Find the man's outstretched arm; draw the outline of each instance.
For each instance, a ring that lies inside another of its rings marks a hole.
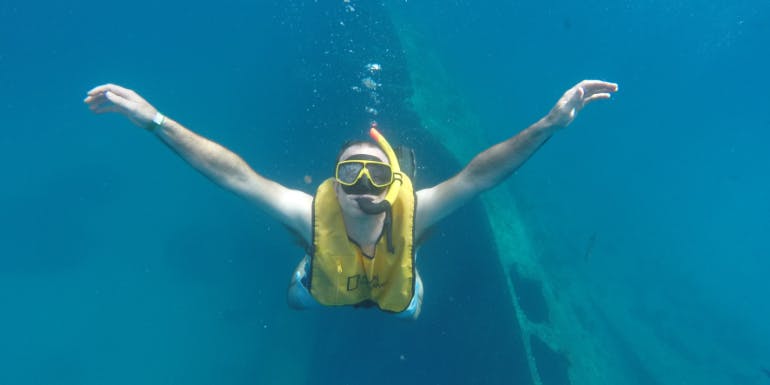
[[[550,138],[555,132],[571,123],[581,109],[591,102],[600,99],[608,99],[618,88],[617,84],[594,80],[584,80],[567,91],[547,115],[529,127],[507,140],[497,144],[479,154],[457,175],[431,188],[417,191],[418,200],[416,220],[416,232],[418,236],[426,229],[467,202],[478,194],[495,186],[512,174]]]
[[[151,131],[182,158],[197,170],[220,186],[247,199],[298,233],[309,242],[311,235],[311,215],[312,197],[302,191],[289,189],[256,173],[250,166],[235,153],[222,146],[195,133],[173,120],[159,114],[154,107],[134,91],[112,84],[105,84],[91,90],[84,101],[94,113],[116,112],[125,116],[136,125]]]

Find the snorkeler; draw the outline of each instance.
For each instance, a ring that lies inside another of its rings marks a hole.
[[[300,236],[306,246],[306,254],[295,271],[288,293],[289,306],[300,309],[322,306],[372,306],[405,318],[417,319],[421,310],[423,287],[415,265],[415,242],[433,225],[482,192],[496,186],[509,176],[558,130],[569,125],[580,110],[592,101],[609,98],[618,88],[617,84],[594,80],[585,80],[566,91],[547,115],[514,136],[480,153],[459,173],[433,187],[414,191],[407,172],[402,172],[398,158],[386,139],[374,127],[369,131],[374,142],[354,142],[343,148],[338,157],[334,177],[322,182],[314,196],[288,188],[257,173],[235,153],[216,143],[200,136],[162,114],[134,91],[112,84],[101,85],[89,91],[84,101],[94,113],[116,112],[123,115],[136,125],[151,132],[197,170],[221,186],[253,203]]]

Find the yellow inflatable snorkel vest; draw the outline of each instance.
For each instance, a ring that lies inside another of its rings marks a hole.
[[[369,306],[373,304],[385,311],[400,312],[408,308],[415,291],[414,233],[415,194],[409,177],[401,173],[397,157],[388,142],[373,126],[369,133],[387,156],[394,174],[394,181],[389,188],[383,201],[376,203],[369,201],[359,204],[364,212],[372,214],[385,213],[386,217],[382,235],[376,243],[374,257],[365,256],[357,245],[348,238],[342,211],[336,196],[334,178],[328,179],[319,186],[313,205],[313,243],[310,274],[308,283],[311,294],[319,303],[330,306],[353,305]]]

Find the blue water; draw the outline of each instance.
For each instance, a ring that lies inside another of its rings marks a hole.
[[[118,116],[95,116],[81,103],[88,89],[109,81],[135,89],[166,114],[235,151],[266,177],[308,192],[330,174],[336,149],[346,138],[362,139],[371,118],[369,94],[352,92],[370,61],[383,64],[378,120],[389,136],[416,149],[421,166],[417,187],[425,187],[449,177],[461,167],[420,126],[419,118],[403,104],[410,91],[408,68],[387,12],[396,12],[419,22],[418,31],[442,60],[492,145],[541,117],[567,88],[584,77],[619,82],[620,90],[613,100],[587,106],[572,126],[555,137],[503,187],[515,193],[549,272],[579,275],[577,286],[606,300],[607,292],[641,324],[688,360],[708,366],[730,380],[715,383],[768,383],[761,368],[770,368],[770,306],[768,302],[770,190],[769,131],[770,3],[759,1],[529,2],[394,1],[383,4],[360,1],[268,1],[77,3],[6,1],[0,4],[0,164],[4,165],[0,208],[0,384],[210,384],[283,383],[347,383],[484,384],[524,383],[530,378],[520,357],[516,321],[478,200],[443,222],[420,252],[420,267],[426,286],[424,312],[418,323],[404,323],[370,311],[293,312],[285,304],[285,288],[301,253],[282,226],[193,171],[152,136]],[[634,330],[605,308],[609,331],[628,352],[629,384],[669,383],[644,364],[644,348],[634,345]]]

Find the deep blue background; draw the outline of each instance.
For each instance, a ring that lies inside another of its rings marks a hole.
[[[507,127],[522,128],[548,110],[545,101],[556,99],[563,87],[587,76],[620,82],[620,91],[612,101],[587,107],[572,126],[548,143],[509,183],[530,219],[546,265],[569,281],[581,276],[594,296],[623,307],[672,350],[714,372],[737,362],[742,376],[730,383],[767,380],[758,368],[767,368],[770,306],[767,299],[770,250],[768,246],[770,156],[767,150],[770,120],[767,70],[769,62],[770,15],[767,2],[646,1],[622,2],[458,4],[435,11],[426,33],[434,33],[461,88],[473,102],[492,142],[510,135]],[[642,362],[650,362],[648,350],[634,346]],[[628,325],[624,333],[634,335],[634,326]]]
[[[486,329],[466,330],[485,321],[484,300],[506,302],[505,293],[489,293],[499,276],[465,294],[462,279],[470,258],[485,254],[486,232],[471,224],[483,223],[475,205],[454,215],[423,250],[421,260],[427,287],[425,315],[418,325],[395,323],[376,314],[296,313],[286,309],[283,292],[300,253],[282,227],[200,177],[149,135],[117,116],[93,116],[82,103],[86,90],[108,81],[135,89],[168,115],[234,150],[266,176],[307,192],[330,173],[332,156],[345,138],[362,138],[370,117],[364,111],[369,98],[351,91],[367,61],[383,62],[384,97],[378,118],[384,127],[401,126],[403,140],[431,160],[421,186],[443,179],[458,169],[428,136],[421,136],[416,118],[398,109],[409,90],[403,63],[379,5],[353,2],[356,12],[346,12],[344,2],[268,1],[77,3],[10,1],[0,4],[0,162],[3,172],[0,206],[0,384],[175,383],[245,383],[274,378],[262,372],[300,370],[284,357],[341,355],[333,336],[378,340],[371,330],[382,332],[381,355],[357,347],[347,380],[400,368],[398,380],[419,383],[497,383],[515,353],[493,342],[512,340],[510,326],[492,317]],[[544,262],[552,271],[580,270],[592,291],[614,293],[660,334],[670,333],[672,344],[721,347],[752,367],[769,366],[768,292],[769,132],[770,4],[754,1],[531,2],[391,2],[387,5],[422,22],[421,28],[483,124],[491,145],[538,119],[567,88],[584,77],[620,82],[620,91],[611,101],[589,106],[569,129],[553,139],[504,188],[514,189],[544,253]],[[315,384],[340,374],[328,358],[314,361]],[[310,342],[290,339],[297,327],[326,330]],[[340,331],[350,319],[373,326]],[[479,244],[453,243],[470,232]],[[447,250],[455,251],[448,263],[438,259]],[[589,256],[584,253],[591,237],[595,240]]]

